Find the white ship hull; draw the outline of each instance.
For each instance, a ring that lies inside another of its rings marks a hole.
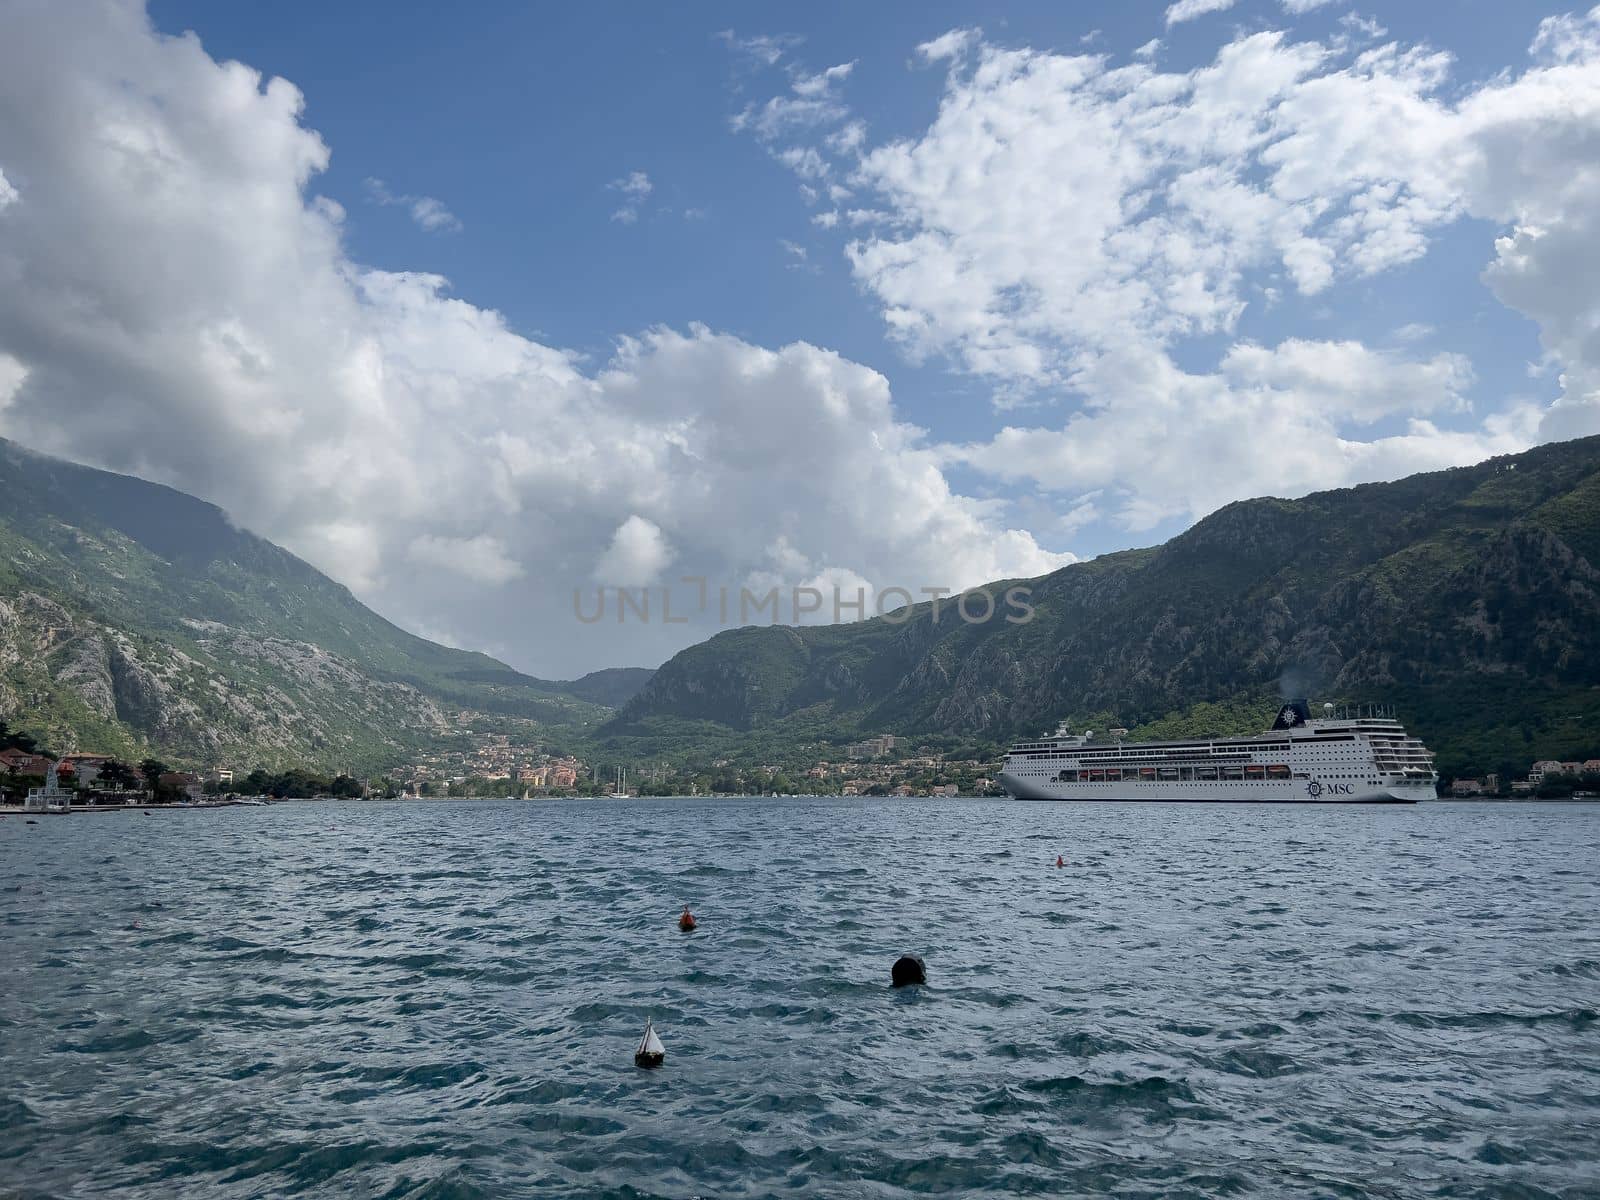
[[[1002,773],[998,781],[1012,799],[1057,801],[1239,803],[1358,804],[1409,804],[1437,798],[1433,784],[1407,784],[1353,789],[1347,794],[1334,794],[1324,788],[1320,795],[1312,795],[1308,781],[1225,781],[1146,783],[1140,782],[1097,783],[1022,782]]]

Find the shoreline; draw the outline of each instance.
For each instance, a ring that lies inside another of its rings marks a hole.
[[[178,812],[265,807],[294,803],[324,803],[342,799],[362,803],[453,803],[571,801],[592,802],[619,799],[615,797],[532,797],[510,798],[501,796],[451,797],[428,797],[406,796],[389,798],[288,797],[268,800],[264,803],[244,803],[234,800],[177,804],[154,803],[73,805],[69,809],[29,810],[17,805],[0,805],[0,818],[18,817],[61,816],[123,812]],[[1004,796],[965,795],[930,797],[865,797],[799,794],[767,797],[712,794],[705,796],[634,796],[627,799],[644,801],[787,799],[851,800],[1006,800]],[[1490,798],[1446,796],[1419,802],[1423,804],[1494,804],[1517,805],[1550,804],[1567,805],[1600,804],[1600,797]],[[1085,804],[1116,804],[1120,801],[1096,800],[1061,800],[1044,803]],[[1205,802],[1158,801],[1150,803],[1189,803],[1203,806]]]
[[[64,816],[86,813],[172,811],[190,811],[200,809],[219,809],[235,807],[256,807],[231,800],[213,803],[166,804],[150,802],[142,802],[134,804],[75,804],[65,809],[29,810],[19,805],[0,805],[0,817],[21,816]]]

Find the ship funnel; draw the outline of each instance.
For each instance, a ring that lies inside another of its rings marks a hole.
[[[1304,698],[1290,701],[1281,707],[1271,728],[1273,730],[1281,730],[1304,725],[1310,717],[1309,702]]]

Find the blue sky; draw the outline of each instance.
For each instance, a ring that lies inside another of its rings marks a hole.
[[[1008,5],[998,17],[973,4],[751,6],[486,6],[467,14],[427,4],[223,6],[189,0],[155,0],[151,14],[164,32],[196,31],[211,52],[293,80],[306,93],[306,120],[334,148],[331,165],[316,187],[349,209],[348,241],[354,258],[387,269],[436,271],[448,277],[456,293],[504,313],[515,328],[603,361],[618,334],[697,321],[770,347],[801,338],[887,373],[902,413],[941,439],[981,438],[997,424],[986,386],[937,362],[915,363],[886,342],[878,309],[853,281],[841,250],[848,234],[815,230],[790,172],[728,126],[744,105],[781,89],[782,68],[756,69],[720,35],[793,37],[784,61],[814,70],[854,60],[847,99],[880,141],[917,135],[937,111],[944,73],[914,62],[914,47],[953,28],[980,25],[997,43],[1127,59],[1136,48],[1159,36],[1164,69],[1201,66],[1237,30],[1269,26],[1329,37],[1350,12],[1379,17],[1393,39],[1439,45],[1459,58],[1458,82],[1486,79],[1507,68],[1506,48],[1526,45],[1541,16],[1566,11],[1560,4],[1512,5],[1476,0],[1432,4],[1328,5],[1290,20],[1274,0],[1263,0],[1167,27],[1164,3]],[[1525,364],[1539,354],[1535,325],[1506,310],[1477,281],[1491,229],[1470,221],[1425,261],[1381,281],[1279,312],[1248,314],[1239,331],[1270,342],[1313,325],[1320,335],[1380,342],[1397,328],[1422,320],[1439,327],[1434,346],[1471,352],[1486,394],[1528,389]],[[402,207],[370,204],[363,181],[374,176],[398,193],[436,196],[463,222],[460,232],[440,236],[417,228]],[[1167,537],[1188,523],[1178,517],[1137,533],[1105,526],[1050,546],[1084,555]],[[608,183],[643,170],[654,188],[632,226],[610,220],[619,198]],[[782,245],[785,240],[807,249],[804,269]]]
[[[855,285],[840,250],[847,236],[814,230],[792,174],[728,126],[742,106],[780,89],[781,69],[753,70],[719,35],[796,37],[787,59],[814,69],[856,60],[847,100],[868,121],[876,141],[917,135],[936,112],[945,77],[914,62],[914,47],[953,28],[980,25],[1001,44],[1126,57],[1153,37],[1163,39],[1162,66],[1176,71],[1206,62],[1235,29],[1289,25],[1277,2],[1249,2],[1168,29],[1162,3],[1007,4],[1000,19],[972,4],[751,6],[485,5],[465,14],[442,5],[387,3],[219,5],[191,0],[156,0],[149,11],[164,32],[196,31],[210,52],[292,80],[306,95],[305,121],[333,147],[331,165],[315,186],[350,210],[349,243],[354,258],[386,269],[438,271],[458,294],[503,312],[517,329],[603,360],[618,334],[697,320],[767,346],[804,339],[890,374],[900,407],[940,438],[979,437],[993,425],[986,388],[935,363],[915,365],[885,342],[877,308]],[[1538,345],[1532,323],[1515,319],[1476,283],[1486,231],[1472,227],[1457,234],[1472,254],[1439,253],[1410,279],[1350,291],[1321,327],[1372,340],[1424,313],[1445,331],[1443,345],[1494,346],[1479,364],[1487,388],[1518,388]],[[1379,16],[1394,38],[1446,47],[1459,58],[1461,81],[1486,78],[1507,68],[1506,47],[1524,47],[1542,15],[1566,11],[1562,5],[1459,0],[1439,4],[1328,5],[1291,22],[1308,35],[1327,35],[1349,11]],[[372,207],[362,183],[382,178],[396,193],[436,196],[463,222],[461,233],[440,237],[416,228],[401,207]],[[619,198],[606,185],[638,169],[647,172],[654,189],[634,226],[609,220]],[[1268,339],[1297,328],[1304,313],[1245,322],[1249,331]],[[808,249],[805,272],[781,246],[785,238]]]
[[[51,302],[0,315],[0,432],[45,449],[184,486],[301,553],[405,625],[548,674],[659,659],[710,628],[583,631],[564,613],[572,586],[666,584],[685,571],[732,582],[968,585],[1168,537],[1228,500],[1388,478],[1599,429],[1588,289],[1571,278],[1589,242],[1600,19],[1570,5],[1253,0],[1136,4],[696,6],[221,5],[175,0],[94,0],[74,24],[37,0],[6,15],[16,59],[0,107],[0,246]],[[49,323],[122,306],[143,339],[66,337]],[[142,434],[166,421],[194,430],[193,447]],[[817,104],[762,126],[763,105]],[[75,437],[57,419],[68,404],[82,406]]]

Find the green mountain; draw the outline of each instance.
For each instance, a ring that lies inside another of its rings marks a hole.
[[[640,692],[654,674],[653,668],[609,668],[595,671],[561,686],[570,694],[598,705],[619,709]]]
[[[713,742],[779,747],[786,740],[841,740],[870,731],[942,737],[992,751],[1014,735],[1048,730],[1063,719],[1153,734],[1256,731],[1280,695],[1309,695],[1320,701],[1387,701],[1439,753],[1441,772],[1524,770],[1532,758],[1600,755],[1600,438],[1586,438],[1462,468],[1287,500],[1259,499],[1231,504],[1159,547],[1110,554],[1028,582],[1036,615],[1027,624],[963,624],[947,599],[936,618],[931,604],[920,605],[908,620],[804,628],[752,627],[725,632],[670,659],[602,732],[609,749],[645,753]],[[1010,581],[981,588],[1000,600]]]
[[[607,671],[566,684],[529,677],[486,655],[449,648],[406,633],[360,604],[350,592],[289,553],[233,525],[220,509],[166,487],[41,456],[0,438],[0,717],[22,725],[60,753],[78,747],[132,755],[151,750],[175,762],[319,766],[372,770],[395,764],[449,734],[460,710],[531,721],[539,728],[570,730],[602,720],[641,687],[649,671]]]
[[[818,627],[753,627],[729,631],[680,653],[658,671],[608,669],[569,683],[537,680],[487,656],[445,647],[400,631],[301,560],[231,524],[219,509],[167,488],[42,457],[0,439],[0,715],[59,749],[90,748],[185,763],[382,769],[457,735],[462,710],[545,733],[565,746],[624,757],[713,750],[773,757],[796,747],[889,731],[983,754],[1062,720],[1153,735],[1254,730],[1283,694],[1389,702],[1439,752],[1442,771],[1523,770],[1533,757],[1596,757],[1600,743],[1600,437],[1385,484],[1230,505],[1162,546],[1102,556],[1034,580],[987,584],[1002,616],[1012,582],[1028,586],[1035,616],[1025,624],[961,622],[951,601],[917,606],[907,618]]]

